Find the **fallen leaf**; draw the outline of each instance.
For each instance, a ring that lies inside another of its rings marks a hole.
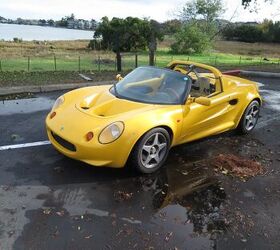
[[[89,235],[84,237],[85,239],[89,239],[93,237],[93,235]]]

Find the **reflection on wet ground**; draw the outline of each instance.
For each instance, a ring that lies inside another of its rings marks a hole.
[[[38,111],[49,110],[50,110],[54,102],[54,100],[49,98],[43,97],[37,97],[35,98],[31,98],[12,100],[6,100],[1,101],[0,106],[0,115],[4,115],[23,114],[33,113]]]

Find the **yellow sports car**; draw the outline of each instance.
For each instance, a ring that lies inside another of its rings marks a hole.
[[[167,157],[170,147],[234,129],[246,134],[253,130],[257,122],[262,101],[255,82],[228,75],[223,74],[217,69],[207,65],[185,61],[172,61],[166,68],[148,67],[141,67],[137,68],[123,78],[119,76],[119,82],[113,85],[97,86],[82,88],[71,91],[58,98],[46,119],[46,124],[48,136],[54,147],[64,155],[87,163],[96,166],[106,166],[120,168],[128,164],[143,173],[152,173],[163,165]]]

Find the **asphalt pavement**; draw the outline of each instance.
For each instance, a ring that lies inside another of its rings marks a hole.
[[[265,101],[258,124],[254,132],[246,137],[230,132],[173,148],[163,169],[152,175],[139,175],[127,169],[96,168],[67,158],[59,153],[50,145],[43,145],[5,150],[0,150],[0,249],[163,249],[280,249],[280,165],[280,79],[254,78],[260,85],[261,93]],[[34,98],[0,101],[0,146],[19,145],[47,140],[44,121],[54,101],[63,91],[44,94],[37,94]],[[246,180],[216,172],[210,166],[212,156],[229,153],[259,161],[265,168],[265,174]],[[198,164],[201,159],[209,159],[209,167]]]

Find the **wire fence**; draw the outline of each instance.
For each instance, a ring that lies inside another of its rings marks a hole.
[[[0,72],[26,71],[24,72],[44,71],[117,71],[116,63],[116,59],[114,55],[101,54],[94,56],[57,56],[57,55],[46,57],[30,57],[30,56],[18,58],[0,59]],[[186,60],[208,64],[218,67],[227,66],[261,66],[280,67],[280,58],[253,57],[239,56],[216,55],[212,56],[201,56],[171,55],[167,53],[158,53],[155,57],[155,65],[161,67],[165,67],[171,60]],[[131,70],[139,66],[144,66],[149,64],[149,57],[148,53],[127,53],[122,55],[122,70],[125,71]]]

